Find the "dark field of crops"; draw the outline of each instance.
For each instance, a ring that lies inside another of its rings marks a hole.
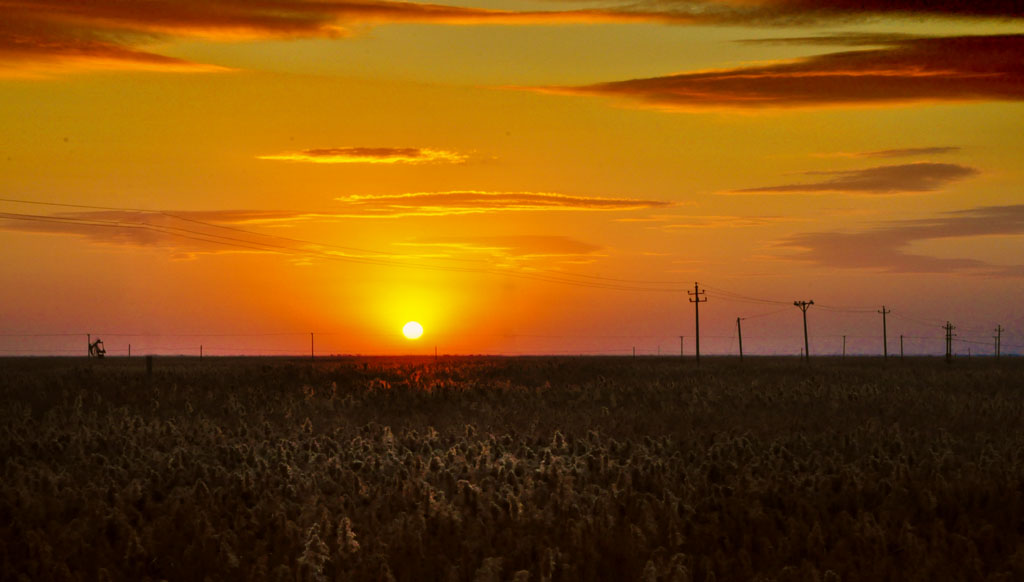
[[[158,358],[150,376],[141,357],[128,360],[0,359],[0,577],[4,580],[649,580],[877,581],[892,580],[1024,580],[1024,362],[980,360],[816,360],[809,367],[788,359],[708,360],[699,368],[675,358],[522,358],[278,360]]]

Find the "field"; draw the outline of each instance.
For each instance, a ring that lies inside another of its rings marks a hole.
[[[283,360],[157,358],[150,376],[142,359],[0,359],[0,573],[2,580],[593,580],[753,581],[1024,580],[1024,362],[980,360],[816,360],[808,367],[793,359],[705,359],[701,368],[674,358],[521,358]]]

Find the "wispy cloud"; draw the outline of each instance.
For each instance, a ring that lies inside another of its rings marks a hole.
[[[477,214],[508,211],[627,210],[668,206],[667,202],[587,197],[546,193],[444,192],[380,196],[353,196],[343,199],[339,207],[324,211],[264,210],[155,211],[123,209],[101,209],[39,214],[16,210],[0,211],[0,230],[79,237],[96,244],[173,250],[188,254],[234,252],[279,253],[288,255],[375,259],[407,259],[409,254],[391,256],[375,251],[348,247],[326,246],[253,228],[298,226],[307,223],[328,223],[354,219]],[[507,255],[550,254],[582,255],[594,253],[599,248],[563,237],[521,236],[420,240],[417,245],[437,247],[460,245],[478,248],[507,249]],[[6,201],[18,204],[40,204]]]
[[[337,38],[347,36],[361,26],[389,23],[410,23],[515,25],[604,22],[686,20],[685,16],[600,8],[565,11],[515,11],[390,0],[325,1],[321,0],[276,0],[268,2],[244,0],[158,0],[144,1],[104,0],[24,0],[0,3],[0,76],[43,76],[67,70],[90,69],[127,69],[181,71],[207,71],[224,69],[158,55],[150,48],[158,41],[177,38],[199,38],[216,41],[304,38]]]
[[[867,151],[865,152],[839,152],[824,154],[820,154],[819,157],[871,158],[893,158],[914,157],[949,154],[959,152],[963,148],[952,146],[937,146],[933,147],[905,148]]]
[[[726,69],[701,71],[572,87],[537,87],[532,90],[557,94],[599,96],[625,99],[658,109],[684,111],[718,108],[731,109],[901,105],[932,102],[1015,101],[1024,100],[1024,35],[927,38],[879,38],[882,48],[837,52],[793,60]]]
[[[797,234],[781,241],[778,246],[797,250],[791,258],[826,267],[868,269],[890,272],[913,273],[941,273],[964,272],[1001,276],[1024,276],[1024,265],[996,265],[973,258],[943,258],[910,253],[907,248],[919,241],[988,236],[1024,236],[1024,205],[978,207],[976,208],[946,213],[935,218],[889,222],[858,232],[818,232]]]
[[[247,252],[269,253],[294,251],[296,246],[278,237],[245,230],[241,227],[261,223],[276,223],[304,219],[302,214],[285,211],[252,211],[246,210],[158,212],[123,210],[97,210],[48,214],[35,214],[0,212],[0,229],[4,230],[44,234],[77,236],[95,244],[166,249],[182,252],[189,256],[199,253]]]
[[[681,230],[715,228],[741,228],[761,226],[782,222],[789,222],[794,219],[778,216],[742,216],[720,215],[707,215],[703,216],[692,216],[675,219],[671,222],[657,227],[666,230]]]
[[[724,194],[777,194],[800,193],[831,193],[873,195],[883,195],[934,192],[951,183],[980,174],[976,168],[955,164],[924,162],[907,164],[882,166],[856,170],[842,171],[804,172],[805,175],[825,177],[819,181],[740,189],[724,192]]]
[[[671,203],[662,201],[622,198],[602,198],[553,193],[516,192],[453,191],[398,194],[394,195],[355,195],[336,199],[343,204],[341,211],[350,216],[377,217],[432,216],[472,214],[518,211],[619,211],[668,207]]]
[[[871,21],[880,17],[935,18],[981,18],[1014,19],[1024,17],[1024,8],[1015,0],[979,0],[975,1],[953,0],[924,1],[920,0],[761,0],[755,1],[733,0],[642,0],[637,4],[629,4],[636,10],[650,10],[707,23],[770,26],[784,26]]]
[[[756,2],[728,0],[650,0],[611,2],[581,1],[581,8],[572,10],[519,11],[390,0],[279,0],[267,1],[233,0],[150,0],[146,1],[102,0],[20,0],[0,3],[0,76],[50,75],[69,70],[90,69],[127,69],[181,71],[225,70],[208,64],[191,63],[151,52],[156,41],[180,38],[200,38],[216,41],[256,39],[341,38],[364,26],[391,23],[427,23],[457,25],[523,25],[616,22],[651,22],[678,24],[781,26],[868,21],[881,17],[903,16],[916,19],[933,17],[1021,19],[1024,15],[1020,3],[1013,0],[964,1],[876,0],[861,2],[846,0],[763,0]]]
[[[302,150],[277,154],[256,156],[258,159],[267,160],[327,164],[422,164],[441,163],[456,164],[463,163],[468,159],[467,155],[441,149],[405,147],[341,147]]]
[[[447,251],[482,254],[514,259],[550,257],[575,257],[596,255],[603,247],[564,236],[554,235],[505,235],[507,236],[449,237],[424,238],[400,244],[407,246]]]

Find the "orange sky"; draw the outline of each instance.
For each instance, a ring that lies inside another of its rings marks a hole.
[[[0,1],[0,237],[4,275],[0,355],[80,354],[87,334],[102,337],[111,355],[154,353],[308,353],[311,331],[319,353],[565,353],[664,354],[693,353],[694,313],[686,294],[697,280],[710,301],[700,306],[703,353],[736,353],[736,317],[742,317],[746,353],[797,354],[803,345],[801,315],[793,300],[815,300],[808,317],[812,353],[853,353],[880,353],[881,305],[889,307],[889,351],[897,352],[901,333],[911,353],[943,353],[943,323],[958,325],[958,353],[990,354],[995,326],[1003,326],[1003,353],[1024,351],[1024,131],[1024,12],[1015,2],[910,2],[675,0],[652,2],[467,1],[452,5],[381,1],[341,3],[319,1]],[[423,323],[424,337],[407,341],[400,329],[409,319]]]

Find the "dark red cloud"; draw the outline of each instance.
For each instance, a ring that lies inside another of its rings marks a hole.
[[[807,172],[806,175],[826,177],[816,182],[788,184],[735,190],[731,193],[764,194],[789,193],[835,193],[881,195],[889,194],[930,192],[938,190],[950,183],[979,174],[977,169],[955,164],[922,162],[918,163],[883,166],[847,171]]]
[[[911,18],[934,17],[1012,19],[1024,16],[1024,7],[1018,0],[939,0],[935,1],[921,0],[763,0],[757,1],[731,0],[649,0],[638,5],[643,8],[679,16],[698,18],[705,22],[756,25],[798,25],[842,21],[863,21],[883,17],[906,17]]]
[[[942,1],[765,0],[754,2],[731,0],[651,0],[610,4],[583,0],[581,10],[516,11],[389,0],[18,0],[0,0],[0,73],[15,74],[33,68],[114,67],[179,70],[212,70],[208,67],[151,53],[146,48],[154,40],[177,37],[202,37],[220,41],[247,38],[298,38],[346,36],[355,26],[395,22],[415,22],[449,24],[541,24],[645,21],[678,24],[782,26],[872,19],[891,16],[1018,19],[1024,16],[1024,8],[1019,1]]]
[[[547,92],[624,98],[659,108],[681,110],[716,108],[792,108],[905,104],[927,102],[1013,101],[1024,100],[1024,35],[889,39],[883,48],[838,52],[767,65],[695,72],[574,87],[543,87],[536,90]]]
[[[530,24],[648,20],[680,20],[676,16],[589,9],[566,11],[512,11],[387,0],[355,0],[351,1],[305,0],[0,0],[0,73],[17,74],[21,71],[54,68],[119,68],[211,70],[209,66],[195,64],[151,53],[145,49],[155,40],[177,37],[197,37],[219,40],[330,37],[346,36],[354,26],[394,22],[417,22],[447,24]]]

